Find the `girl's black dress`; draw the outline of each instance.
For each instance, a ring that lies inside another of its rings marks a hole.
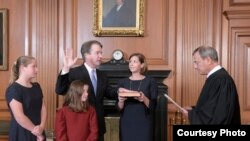
[[[8,107],[12,99],[14,99],[22,104],[24,114],[31,120],[34,125],[39,125],[41,121],[41,110],[43,102],[43,96],[41,88],[39,84],[37,83],[32,83],[32,87],[31,88],[25,87],[21,85],[15,82],[9,86],[6,91],[6,98],[8,105]],[[9,133],[9,141],[35,141],[38,139],[32,133],[21,126],[19,125],[14,117],[10,107],[9,107],[11,114],[10,126]]]

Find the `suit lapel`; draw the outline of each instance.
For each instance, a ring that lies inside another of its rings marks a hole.
[[[97,68],[96,70],[97,80],[97,92],[96,97],[98,97],[100,93],[100,88],[101,84],[100,86],[101,82],[101,77],[100,72]]]

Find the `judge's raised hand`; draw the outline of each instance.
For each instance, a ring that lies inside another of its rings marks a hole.
[[[64,59],[63,66],[63,70],[65,73],[69,72],[70,68],[76,63],[77,59],[77,57],[73,58],[73,49],[71,48],[66,48],[64,52]]]

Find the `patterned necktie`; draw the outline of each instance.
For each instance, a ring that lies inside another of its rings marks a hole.
[[[97,84],[97,80],[95,76],[95,72],[94,68],[91,72],[91,79],[94,90],[96,96]]]

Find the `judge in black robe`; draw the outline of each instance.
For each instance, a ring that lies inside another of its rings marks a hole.
[[[203,87],[198,100],[196,106],[190,108],[186,108],[188,117],[190,124],[214,124],[219,125],[217,124],[232,125],[237,125],[241,124],[240,117],[240,109],[237,91],[234,81],[227,71],[218,64],[218,58],[217,53],[215,49],[211,47],[205,47],[203,46],[196,49],[193,53],[194,61],[194,65],[195,69],[197,69],[200,74],[207,74],[207,79]]]

